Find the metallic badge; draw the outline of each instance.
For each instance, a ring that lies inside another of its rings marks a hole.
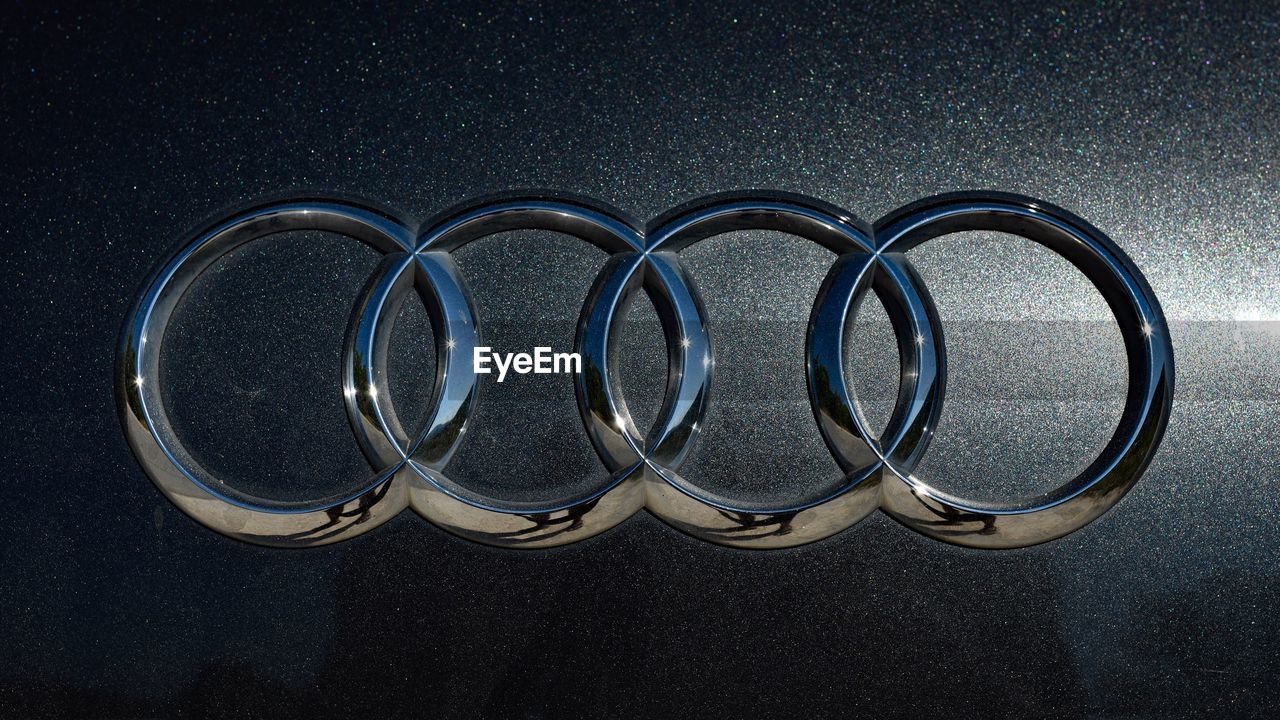
[[[609,529],[644,507],[683,532],[718,543],[747,548],[789,547],[825,538],[858,522],[877,507],[919,533],[951,543],[980,548],[1020,548],[1066,535],[1103,514],[1135,484],[1156,452],[1171,410],[1174,369],[1169,333],[1157,300],[1137,268],[1110,239],[1082,219],[1042,201],[998,192],[941,195],[898,209],[868,229],[842,209],[807,197],[777,193],[708,196],[641,227],[597,202],[548,194],[489,199],[450,211],[418,235],[384,212],[344,202],[301,200],[250,209],[199,234],[159,269],[127,321],[116,370],[123,428],[138,459],[160,490],[192,518],[227,536],[268,546],[301,547],[336,542],[369,531],[409,506],[432,523],[464,537],[499,546],[533,548],[571,543]],[[218,259],[249,241],[289,230],[325,230],[362,241],[385,255],[355,304],[345,346],[342,392],[357,441],[375,473],[358,492],[309,502],[280,503],[246,495],[219,481],[196,462],[176,435],[163,404],[157,365],[169,318],[190,284]],[[968,230],[1000,231],[1027,237],[1066,258],[1090,279],[1117,318],[1126,348],[1129,384],[1121,419],[1101,454],[1080,475],[1033,499],[1005,504],[981,504],[939,491],[912,474],[933,434],[943,404],[946,364],[939,314],[904,252],[937,236]],[[807,238],[838,255],[814,303],[806,339],[808,389],[817,426],[845,478],[837,490],[814,502],[769,509],[749,508],[707,493],[680,477],[679,468],[699,434],[714,364],[706,313],[678,253],[702,239],[738,230],[773,230]],[[573,235],[610,253],[580,314],[575,351],[582,357],[575,388],[582,422],[611,480],[586,495],[548,504],[513,502],[476,493],[448,479],[448,466],[476,407],[478,380],[470,361],[481,342],[476,311],[450,253],[473,240],[514,229],[542,229]],[[665,402],[650,433],[640,433],[610,378],[613,324],[641,288],[649,294],[664,328],[669,360]],[[843,374],[843,331],[869,290],[884,304],[896,335],[902,370],[897,401],[885,431],[878,435],[867,428]],[[429,420],[419,432],[408,432],[398,419],[386,383],[387,342],[397,310],[415,289],[426,305],[436,335],[437,371]]]

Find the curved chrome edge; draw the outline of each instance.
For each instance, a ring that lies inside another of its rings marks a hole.
[[[452,252],[477,239],[512,230],[546,230],[570,235],[590,243],[611,254],[643,251],[643,232],[617,211],[598,201],[570,196],[553,197],[546,193],[500,195],[465,204],[449,211],[426,225],[418,240],[416,251]]]
[[[914,530],[948,543],[981,548],[1017,548],[1052,540],[1079,529],[1109,510],[1138,480],[1154,456],[1171,413],[1174,377],[1173,350],[1168,327],[1155,295],[1131,260],[1106,235],[1071,213],[1033,198],[1001,193],[963,193],[930,198],[890,214],[875,226],[880,252],[904,252],[935,237],[964,230],[988,230],[1012,233],[1039,243],[1070,261],[1090,280],[1111,307],[1125,341],[1129,370],[1129,388],[1121,418],[1108,444],[1090,466],[1063,486],[1039,496],[1005,504],[975,503],[938,490],[903,466],[887,465],[895,477],[883,486],[883,507],[888,514]]]
[[[807,376],[811,405],[827,446],[844,471],[855,477],[888,460],[901,468],[912,469],[932,439],[941,412],[945,390],[946,364],[940,319],[930,297],[917,282],[918,276],[905,257],[888,258],[880,255],[848,255],[840,257],[825,279],[812,311],[806,342]],[[881,441],[867,426],[844,375],[844,336],[869,288],[875,291],[884,306],[894,331],[900,356],[900,379],[898,396]]]
[[[416,512],[435,525],[453,534],[488,545],[520,549],[541,549],[570,544],[607,531],[635,514],[644,505],[644,489],[640,465],[615,473],[605,487],[587,496],[561,506],[547,507],[540,504],[504,502],[501,507],[486,507],[473,495],[465,496],[453,491],[458,487],[440,472],[413,462],[409,465],[424,481],[409,485],[409,502]]]
[[[227,536],[259,544],[283,547],[306,547],[340,541],[366,532],[399,513],[407,505],[406,478],[397,466],[380,471],[358,491],[313,502],[287,503],[256,497],[232,489],[200,466],[186,449],[171,426],[159,389],[159,356],[172,312],[193,282],[217,260],[242,245],[268,235],[293,230],[321,230],[355,238],[386,254],[404,253],[412,247],[412,233],[389,215],[367,208],[330,201],[283,202],[249,211],[196,235],[159,268],[128,317],[119,348],[115,382],[123,431],[140,463],[161,492],[196,521]]]
[[[444,374],[438,376],[432,419],[408,456],[408,467],[419,480],[409,486],[409,504],[426,519],[451,532],[482,543],[506,547],[541,548],[571,543],[615,526],[643,507],[643,488],[635,471],[641,460],[633,424],[624,408],[607,399],[601,406],[613,419],[607,427],[584,420],[592,441],[611,474],[609,482],[588,494],[559,503],[514,502],[479,494],[449,479],[443,471],[464,435],[466,416],[474,406],[479,383],[468,359],[478,342],[476,310],[449,254],[472,241],[515,229],[543,229],[575,236],[612,254],[599,278],[603,279],[616,271],[625,285],[638,267],[625,268],[627,260],[638,258],[643,246],[641,232],[614,210],[585,199],[564,200],[539,195],[497,197],[464,206],[429,224],[414,246],[419,269],[432,293],[428,306],[442,351]],[[378,338],[380,325],[393,321],[395,311],[383,312],[383,306],[394,308],[408,294],[406,282],[374,283],[370,286],[391,301],[387,304],[367,295],[361,304],[367,308],[353,337]],[[373,413],[361,412],[362,422],[376,424],[380,432],[396,438],[397,427],[385,392],[376,392],[368,403]],[[369,355],[364,363],[385,373],[385,343],[368,341],[358,347]],[[576,384],[580,407],[592,357],[583,352],[584,366]]]
[[[845,313],[854,299],[865,269],[874,255],[874,244],[864,225],[845,212],[814,199],[794,195],[738,193],[695,202],[657,222],[647,245],[652,269],[660,275],[659,292],[670,296],[677,287],[688,287],[696,299],[695,285],[680,266],[677,253],[707,238],[742,230],[773,230],[805,238],[836,253],[838,258],[817,300],[805,342],[811,394],[815,388],[815,376],[830,375],[821,386],[838,389],[821,398],[833,400],[837,407],[828,414],[815,409],[820,426],[830,417],[846,418],[850,434],[835,441],[826,434],[832,425],[823,426],[824,435],[844,474],[836,490],[816,500],[785,507],[762,508],[710,495],[682,478],[677,471],[690,443],[671,443],[659,456],[647,455],[649,486],[646,508],[675,528],[706,541],[742,548],[759,549],[789,547],[825,538],[858,522],[879,505],[879,454],[873,437],[858,420],[843,377],[842,350]],[[821,336],[816,347],[830,354],[814,354],[812,323],[829,298],[847,292],[839,309],[821,312],[839,315],[831,334]],[[705,411],[705,388],[697,400],[686,403],[697,411],[687,413],[683,426],[695,430]],[[700,332],[706,333],[705,313],[697,303],[684,327],[697,323]],[[691,372],[686,355],[673,371],[682,379]],[[670,438],[680,427],[667,424],[655,439]],[[856,268],[848,287],[841,269]],[[705,359],[708,372],[713,364],[709,345]],[[682,329],[681,343],[690,346],[688,331]],[[668,402],[679,398],[669,391]],[[699,381],[709,383],[709,373]]]
[[[423,517],[454,534],[495,546],[535,548],[566,544],[613,528],[642,507],[685,533],[719,544],[755,549],[788,547],[822,539],[849,527],[878,507],[918,532],[954,544],[986,548],[1021,547],[1057,538],[1088,523],[1115,504],[1147,468],[1167,424],[1173,393],[1173,354],[1168,329],[1154,294],[1130,259],[1101,232],[1064,210],[1033,199],[1001,193],[968,193],[934,197],[893,212],[869,230],[847,212],[812,198],[780,193],[739,193],[699,199],[653,222],[647,235],[621,214],[593,201],[542,194],[493,198],[448,212],[418,236],[383,212],[340,202],[300,201],[255,208],[197,235],[157,271],[126,323],[117,360],[116,385],[123,428],[136,456],[160,490],[195,520],[230,537],[264,545],[301,547],[332,543],[366,532],[410,505]],[[274,233],[300,229],[327,230],[358,239],[386,254],[354,307],[345,347],[342,389],[354,434],[376,472],[371,482],[353,494],[307,503],[280,503],[236,492],[202,469],[176,437],[157,392],[159,352],[171,313],[193,281],[216,260],[246,242]],[[1074,263],[1104,296],[1120,324],[1129,361],[1130,385],[1120,424],[1102,454],[1081,475],[1045,496],[1005,505],[982,506],[940,492],[912,474],[941,413],[946,373],[941,323],[928,292],[904,252],[936,236],[972,229],[1008,231],[1041,243]],[[576,344],[585,364],[574,385],[585,430],[611,476],[603,487],[561,504],[508,502],[475,494],[445,477],[444,470],[463,438],[480,385],[466,360],[480,341],[475,307],[449,253],[470,241],[508,230],[533,228],[568,233],[610,252],[581,313]],[[816,422],[844,475],[842,486],[826,497],[784,508],[757,509],[700,491],[677,474],[705,415],[714,361],[706,313],[677,253],[704,238],[746,229],[780,231],[806,238],[838,253],[814,304],[806,336],[806,375]],[[868,429],[843,375],[843,335],[868,289],[886,306],[897,337],[903,382],[883,440]],[[613,385],[613,321],[643,287],[661,318],[670,361],[665,397],[655,425],[643,438]],[[386,349],[397,310],[415,287],[431,315],[438,361],[429,421],[412,442],[402,426],[386,389]]]
[[[616,395],[613,390],[614,364],[616,355],[613,351],[614,319],[624,314],[635,289],[643,284],[645,276],[645,257],[638,252],[611,256],[594,281],[580,315],[575,338],[575,350],[581,357],[582,367],[575,380],[575,393],[580,416],[587,434],[598,456],[610,472],[637,465],[643,458],[644,437],[635,425],[624,396]]]
[[[349,419],[362,449],[374,466],[384,466],[412,459],[431,467],[444,467],[460,444],[480,389],[475,373],[469,370],[474,348],[480,345],[480,334],[475,309],[452,257],[445,253],[429,252],[388,256],[371,277],[356,304],[344,349],[343,393]],[[428,421],[412,442],[399,420],[387,384],[387,348],[398,312],[414,287],[427,308],[434,335],[437,361]]]

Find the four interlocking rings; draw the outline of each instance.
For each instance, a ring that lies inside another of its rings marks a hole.
[[[1174,364],[1169,334],[1157,300],[1137,268],[1107,236],[1074,215],[1041,201],[999,192],[941,195],[898,209],[869,229],[840,208],[806,197],[775,192],[701,198],[642,227],[613,210],[590,200],[535,193],[486,199],[449,211],[418,235],[391,215],[366,206],[327,200],[298,200],[249,209],[198,234],[158,271],[127,321],[116,376],[124,429],[137,457],[159,488],[190,517],[228,536],[265,545],[299,547],[335,542],[366,532],[410,506],[431,522],[467,538],[505,547],[544,547],[569,543],[607,530],[645,506],[668,523],[696,537],[738,547],[777,548],[818,540],[850,527],[878,507],[909,527],[933,538],[971,547],[1013,548],[1054,539],[1086,525],[1116,503],[1139,478],[1157,450],[1171,408]],[[343,389],[351,425],[376,475],[357,492],[312,502],[281,503],[248,496],[219,481],[194,460],[172,428],[159,387],[159,357],[169,318],[193,281],[219,258],[248,242],[275,233],[306,229],[338,233],[361,241],[385,254],[355,306],[345,347]],[[1127,352],[1129,385],[1119,424],[1098,458],[1074,479],[1039,497],[1001,505],[979,504],[941,492],[913,474],[941,413],[946,373],[941,327],[935,306],[904,252],[930,239],[967,229],[1001,231],[1029,238],[1065,257],[1090,279],[1117,318]],[[813,502],[765,510],[707,494],[677,474],[706,413],[714,357],[705,311],[678,253],[702,239],[739,230],[774,230],[806,238],[837,254],[814,304],[806,338],[808,392],[820,432],[844,476],[838,489]],[[476,405],[478,382],[470,361],[480,340],[476,310],[450,253],[473,240],[515,229],[540,229],[573,235],[610,253],[581,311],[575,349],[583,359],[575,390],[584,427],[611,480],[584,496],[551,504],[523,503],[482,496],[450,480],[445,473]],[[613,325],[642,287],[653,303],[664,328],[669,360],[665,401],[650,432],[640,433],[611,380]],[[867,291],[875,291],[892,321],[901,359],[899,393],[886,430],[878,436],[865,425],[843,373],[843,334]],[[433,323],[438,361],[430,416],[420,433],[408,433],[397,417],[386,384],[387,343],[398,309],[415,289]]]

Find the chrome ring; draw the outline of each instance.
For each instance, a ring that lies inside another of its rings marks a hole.
[[[446,212],[415,240],[405,225],[377,210],[331,201],[297,201],[253,209],[197,235],[157,272],[131,315],[121,343],[116,382],[125,433],[137,457],[160,489],[195,520],[232,537],[261,544],[298,547],[335,542],[369,530],[408,506],[451,533],[507,547],[548,547],[582,539],[613,527],[643,506],[686,533],[722,544],[753,548],[783,547],[818,540],[854,524],[878,506],[914,530],[949,543],[986,548],[1020,547],[1056,538],[1081,527],[1112,507],[1142,474],[1157,449],[1172,405],[1173,359],[1168,329],[1154,295],[1130,260],[1104,234],[1068,212],[1031,198],[997,193],[942,195],[895,211],[868,230],[843,210],[810,198],[775,192],[704,197],[652,222],[647,231],[597,202],[547,194],[492,198]],[[385,254],[354,307],[346,341],[342,382],[346,407],[357,440],[376,474],[359,492],[307,503],[281,503],[245,495],[218,481],[192,458],[172,430],[158,390],[158,358],[170,315],[194,280],[221,256],[258,237],[300,228],[350,235]],[[1083,473],[1051,493],[1014,503],[988,506],[948,495],[913,474],[939,419],[947,376],[941,323],[923,282],[903,253],[923,242],[953,232],[978,229],[1015,233],[1046,246],[1079,267],[1109,303],[1125,340],[1131,381],[1120,423],[1104,451]],[[511,502],[468,491],[444,475],[478,401],[478,378],[464,360],[481,341],[476,311],[450,253],[475,239],[513,229],[544,229],[576,236],[611,253],[582,308],[575,345],[584,362],[574,384],[584,428],[610,476],[609,483],[583,496],[556,503]],[[747,229],[780,231],[807,238],[838,254],[813,305],[806,337],[806,382],[819,431],[845,477],[839,489],[817,500],[764,509],[707,494],[680,477],[677,471],[695,441],[707,407],[714,360],[706,313],[678,252],[707,237]],[[843,375],[844,332],[869,289],[887,309],[899,347],[903,382],[883,439],[867,428]],[[614,321],[643,287],[662,321],[669,359],[666,393],[654,427],[642,437],[612,382]],[[413,437],[402,428],[386,386],[386,350],[395,316],[413,287],[424,301],[436,336],[437,370],[429,420]]]
[[[252,496],[229,487],[203,468],[188,452],[171,425],[159,389],[159,358],[171,313],[197,278],[220,258],[247,243],[272,234],[296,230],[322,230],[355,238],[385,254],[403,256],[412,250],[412,232],[385,212],[327,201],[302,201],[266,206],[243,213],[200,234],[175,254],[154,276],[130,316],[120,345],[116,384],[122,425],[133,451],[160,490],[187,514],[218,532],[244,541],[283,547],[311,546],[337,542],[366,532],[399,513],[407,505],[406,481],[399,464],[381,468],[360,490],[311,502],[285,503]]]
[[[678,269],[678,252],[702,240],[732,231],[773,230],[806,238],[838,254],[817,298],[806,335],[806,374],[811,401],[821,433],[844,476],[838,488],[819,499],[767,509],[707,494],[676,473],[693,437],[678,448],[649,458],[649,509],[670,524],[694,536],[727,545],[750,548],[788,547],[824,538],[857,523],[879,506],[882,453],[875,435],[860,421],[843,374],[843,334],[859,289],[873,288],[888,310],[906,365],[921,370],[907,376],[887,430],[894,448],[911,445],[919,451],[905,454],[901,460],[912,465],[932,435],[927,431],[907,437],[908,429],[931,426],[941,409],[944,371],[940,325],[933,310],[902,274],[874,272],[875,247],[868,230],[842,210],[810,198],[774,193],[763,195],[742,193],[705,198],[656,222],[647,247],[653,266],[673,268],[662,275],[666,287],[677,277],[690,287],[694,285]],[[696,412],[686,417],[695,430],[705,410],[705,389]],[[686,366],[672,369],[682,377],[691,370]],[[703,323],[696,338],[708,335]]]
[[[573,235],[614,255],[602,274],[610,273],[615,261],[635,256],[641,245],[641,233],[618,214],[592,201],[569,201],[534,196],[489,199],[450,212],[424,232],[417,242],[412,261],[384,267],[369,284],[350,337],[363,339],[358,348],[349,348],[348,361],[361,352],[368,369],[385,377],[386,340],[399,305],[407,294],[409,269],[429,277],[433,294],[428,304],[443,362],[439,364],[432,418],[412,448],[405,440],[384,385],[347,395],[349,411],[368,429],[359,435],[381,463],[404,459],[419,481],[409,484],[409,504],[423,517],[456,534],[493,545],[530,548],[560,545],[580,540],[613,527],[643,507],[643,489],[638,476],[639,453],[627,458],[624,449],[636,441],[627,437],[625,428],[587,423],[594,443],[614,448],[608,484],[582,496],[557,503],[516,502],[482,495],[451,481],[444,469],[463,436],[468,415],[475,406],[479,384],[470,366],[454,357],[469,358],[480,339],[475,310],[450,254],[469,242],[501,232],[518,229],[542,229]],[[585,393],[583,382],[593,368],[584,352],[584,369],[578,377],[579,399]]]
[[[875,225],[880,262],[910,272],[904,253],[930,239],[959,231],[982,230],[1006,232],[1030,239],[1066,258],[1089,279],[1111,308],[1124,339],[1128,363],[1129,387],[1119,423],[1100,455],[1074,479],[1054,490],[1034,498],[1006,504],[981,504],[946,494],[911,474],[910,465],[891,462],[886,465],[897,480],[883,485],[883,509],[906,526],[931,537],[971,547],[1014,548],[1047,541],[1077,530],[1111,508],[1137,481],[1153,457],[1165,429],[1171,408],[1174,376],[1173,351],[1167,325],[1154,294],[1132,261],[1105,235],[1075,215],[1047,203],[1017,195],[994,193],[961,193],[931,198],[895,211]]]

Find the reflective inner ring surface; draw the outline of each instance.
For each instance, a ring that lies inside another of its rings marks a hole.
[[[1088,278],[1113,311],[1126,346],[1129,382],[1124,408],[1114,433],[1098,457],[1076,477],[1048,493],[1007,504],[979,504],[941,492],[911,474],[909,465],[891,462],[886,466],[895,478],[883,487],[882,508],[908,527],[935,538],[974,547],[1013,548],[1047,541],[1077,530],[1109,509],[1133,486],[1152,459],[1166,426],[1172,402],[1174,375],[1172,341],[1155,295],[1130,259],[1111,240],[1087,222],[1058,207],[1023,196],[998,193],[960,193],[927,199],[893,212],[876,224],[875,235],[882,263],[905,264],[904,252],[935,237],[964,230],[988,230],[1015,234],[1037,242],[1068,260]]]
[[[348,350],[348,360],[372,377],[385,377],[386,347],[391,325],[411,283],[405,279],[415,272],[449,280],[430,283],[436,297],[428,305],[442,356],[449,359],[438,370],[432,421],[411,445],[396,419],[389,394],[382,385],[348,394],[348,407],[363,429],[361,443],[383,463],[405,460],[419,481],[409,484],[409,503],[421,515],[452,532],[490,544],[530,548],[566,544],[607,530],[638,511],[644,503],[638,435],[626,414],[607,407],[608,422],[586,422],[588,430],[611,475],[610,483],[584,496],[552,504],[517,502],[482,496],[449,480],[444,467],[464,436],[468,414],[475,406],[479,384],[470,364],[473,348],[480,344],[475,310],[449,253],[476,239],[515,229],[544,229],[570,234],[613,254],[601,276],[639,256],[641,232],[602,206],[550,199],[520,198],[481,203],[455,212],[426,231],[418,242],[411,261],[383,265],[368,286],[350,335],[356,345]],[[581,405],[588,378],[600,372],[593,356],[582,351],[583,367],[577,382]]]
[[[157,271],[126,324],[118,358],[116,383],[123,428],[135,454],[159,489],[187,514],[209,527],[231,537],[260,544],[295,547],[332,543],[366,532],[399,513],[407,505],[406,480],[399,464],[379,468],[360,491],[310,502],[283,503],[250,496],[230,488],[199,465],[181,443],[169,420],[159,388],[159,356],[171,314],[195,279],[219,259],[248,242],[276,233],[294,230],[325,230],[357,239],[382,252],[403,257],[412,249],[412,232],[388,215],[371,209],[325,201],[299,201],[250,210],[200,234]]]
[[[542,547],[573,542],[614,526],[644,505],[680,530],[714,542],[752,548],[783,547],[816,540],[854,524],[878,505],[911,529],[948,542],[976,547],[1019,547],[1052,539],[1079,528],[1107,510],[1137,481],[1157,448],[1170,411],[1173,380],[1172,348],[1158,302],[1137,269],[1107,237],[1070,213],[1030,198],[992,193],[939,196],[893,212],[868,232],[845,211],[810,198],[779,193],[704,197],[650,224],[648,232],[595,201],[541,194],[484,201],[445,213],[414,241],[409,230],[380,211],[332,201],[303,201],[253,209],[198,235],[158,271],[126,324],[116,375],[122,422],[134,452],[160,489],[193,518],[220,532],[249,542],[296,547],[334,542],[368,531],[408,505],[435,524],[474,540],[505,546]],[[329,230],[361,240],[387,254],[354,306],[345,352],[343,391],[355,435],[376,473],[359,493],[308,503],[274,503],[233,491],[198,466],[173,433],[158,392],[158,357],[168,319],[190,284],[220,256],[257,237],[293,229]],[[942,328],[925,286],[903,253],[932,237],[967,229],[999,230],[1025,236],[1065,256],[1092,281],[1116,314],[1127,348],[1130,384],[1120,424],[1100,457],[1078,476],[1045,496],[999,506],[984,506],[942,493],[913,475],[941,411],[946,375]],[[576,344],[584,364],[575,384],[583,425],[612,480],[584,496],[546,506],[482,497],[451,482],[444,473],[478,400],[476,375],[467,361],[480,338],[474,305],[449,253],[472,240],[512,229],[546,229],[577,236],[611,253],[582,309]],[[806,237],[838,254],[814,303],[806,339],[807,383],[818,428],[846,478],[838,490],[816,501],[762,510],[704,493],[679,476],[678,468],[697,437],[715,362],[705,314],[693,283],[680,264],[679,251],[703,238],[743,229],[769,229]],[[664,404],[651,431],[642,437],[611,383],[612,322],[641,287],[648,293],[663,324],[670,359]],[[876,292],[889,314],[900,350],[902,375],[897,403],[882,438],[870,431],[857,411],[843,373],[843,332],[868,289]],[[416,436],[402,428],[386,388],[386,346],[397,310],[414,288],[424,301],[436,335],[438,362],[430,419]]]
[[[879,505],[884,449],[875,435],[854,419],[858,414],[843,375],[843,334],[860,292],[872,287],[884,303],[898,339],[904,370],[900,393],[885,434],[890,453],[911,467],[926,446],[942,403],[944,379],[941,333],[934,311],[912,287],[906,274],[880,271],[874,263],[875,249],[869,233],[836,207],[808,198],[780,195],[765,196],[735,195],[711,198],[655,223],[648,245],[650,264],[666,288],[678,282],[692,288],[692,282],[679,267],[678,252],[701,240],[739,230],[774,230],[804,237],[838,254],[816,300],[806,336],[806,373],[812,406],[822,435],[845,477],[837,489],[820,498],[777,508],[762,508],[707,494],[681,477],[677,472],[705,410],[705,399],[682,420],[692,431],[683,434],[675,424],[656,429],[647,446],[646,462],[649,479],[648,508],[684,532],[719,543],[750,548],[786,547],[821,539],[857,523]],[[703,373],[707,383],[712,362],[709,353],[701,366],[677,368],[674,373]],[[697,347],[707,332],[704,324],[692,345]],[[677,340],[689,346],[686,335]]]

